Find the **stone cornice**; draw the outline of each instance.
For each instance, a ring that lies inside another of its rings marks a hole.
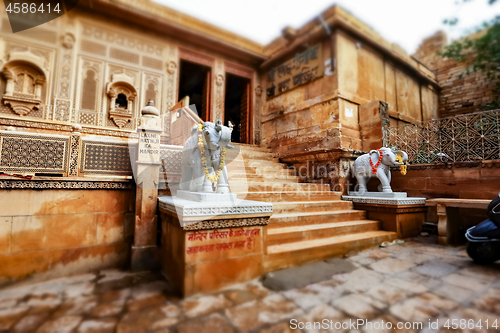
[[[17,127],[22,128],[30,128],[48,130],[52,130],[60,132],[72,132],[72,124],[54,121],[22,118],[11,117],[3,115],[0,118],[0,125]],[[137,132],[133,131],[115,129],[111,129],[93,126],[82,125],[81,133],[96,135],[102,135],[115,137],[132,138],[137,138]]]
[[[500,168],[500,160],[485,160],[481,161],[471,161],[461,162],[445,163],[423,164],[411,164],[406,167],[412,170],[423,170],[440,169],[463,168],[471,168],[475,167],[488,168]],[[400,167],[392,167],[391,170],[398,171]]]
[[[75,189],[100,190],[104,189],[111,190],[128,190],[136,188],[133,180],[96,180],[96,179],[80,180],[82,179],[74,180],[66,178],[52,179],[23,179],[0,176],[0,189]]]

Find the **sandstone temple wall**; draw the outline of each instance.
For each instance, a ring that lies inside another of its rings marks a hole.
[[[263,140],[282,160],[293,164],[296,169],[307,167],[309,180],[326,181],[334,186],[337,181],[349,179],[349,170],[353,160],[362,151],[380,148],[383,144],[383,127],[405,124],[415,124],[437,117],[438,88],[433,73],[406,54],[396,46],[390,45],[361,23],[352,22],[353,18],[337,7],[331,14],[338,26],[330,36],[317,32],[323,28],[315,21],[316,27],[310,23],[298,30],[296,40],[307,44],[309,48],[319,44],[322,50],[320,63],[324,69],[313,80],[276,93],[287,81],[269,81],[269,73],[274,70],[283,74],[280,80],[287,80],[286,71],[282,67],[299,52],[308,52],[299,42],[280,40],[271,43],[269,48],[274,54],[274,62],[264,67],[261,78],[264,92],[273,87],[275,95],[266,97],[262,109]],[[333,49],[334,69],[330,67]],[[321,167],[325,172],[312,171]],[[282,49],[290,51],[280,53],[280,42]]]
[[[493,91],[496,86],[495,81],[487,78],[483,73],[473,73],[468,76],[462,74],[471,66],[471,62],[458,62],[447,58],[445,59],[437,54],[449,43],[446,34],[441,31],[424,40],[414,55],[414,57],[420,61],[435,73],[438,82],[441,89],[439,96],[439,102],[438,109],[440,118],[484,110],[484,104],[490,103],[494,100]],[[473,34],[468,38],[474,38]]]
[[[0,285],[19,280],[30,278],[45,278],[77,273],[84,273],[99,269],[127,267],[129,261],[131,240],[133,236],[135,193],[134,189],[113,190],[107,189],[90,189],[85,187],[69,189],[57,188],[57,180],[45,181],[54,184],[56,188],[48,189],[27,188],[21,189],[0,189],[0,198],[2,205],[0,220]],[[2,183],[9,182],[2,179]]]
[[[409,196],[432,198],[444,198],[479,199],[491,199],[498,195],[499,189],[498,187],[500,175],[500,160],[489,160],[489,161],[445,163],[409,166],[407,175],[403,176],[397,171],[392,171],[392,187],[398,191],[402,191],[407,192]]]

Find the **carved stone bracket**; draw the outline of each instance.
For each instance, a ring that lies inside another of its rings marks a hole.
[[[132,113],[127,110],[128,109],[122,108],[117,108],[115,107],[114,109],[110,109],[110,117],[113,121],[117,127],[122,128],[129,122],[131,121],[132,117]]]
[[[37,99],[24,98],[12,96],[6,96],[4,95],[3,99],[5,105],[9,105],[16,114],[20,116],[27,116],[33,109],[38,109],[41,103],[41,100]]]

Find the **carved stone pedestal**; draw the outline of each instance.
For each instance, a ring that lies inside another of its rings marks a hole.
[[[381,221],[383,230],[396,232],[398,238],[408,238],[416,236],[420,234],[425,217],[427,209],[425,205],[425,198],[410,197],[406,197],[406,193],[402,194],[394,193],[391,199],[390,194],[385,194],[378,197],[365,197],[357,195],[353,196],[343,196],[342,199],[352,201],[355,209],[364,210],[367,212],[367,218],[371,220],[376,220]]]
[[[272,213],[272,204],[245,200],[238,200],[233,203],[233,207],[226,207],[224,202],[199,203],[173,197],[165,196],[158,199],[162,226],[161,245],[161,265],[163,274],[178,293],[183,296],[188,296],[198,293],[214,291],[230,285],[247,281],[262,275],[263,271],[262,265],[264,252],[264,246],[265,228]],[[217,216],[216,211],[223,213]]]

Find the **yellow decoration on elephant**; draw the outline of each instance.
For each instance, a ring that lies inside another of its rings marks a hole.
[[[405,164],[400,165],[400,171],[402,175],[406,175],[407,173],[407,167],[406,162],[403,162],[401,154],[396,156],[396,161],[400,163],[404,163]]]

